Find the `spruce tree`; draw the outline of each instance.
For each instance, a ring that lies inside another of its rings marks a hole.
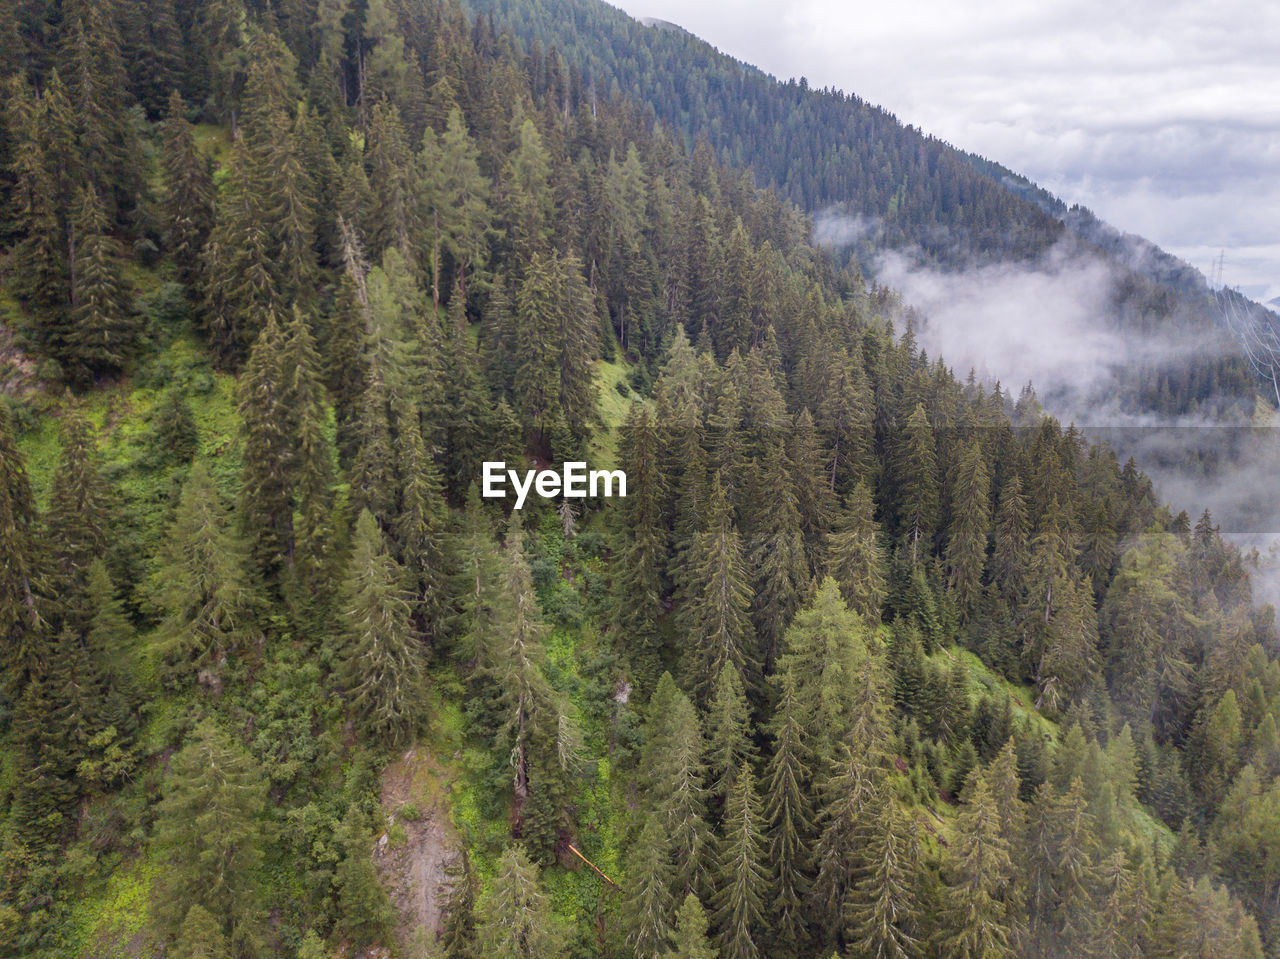
[[[71,414],[65,426],[62,460],[53,478],[49,509],[46,520],[50,543],[54,548],[55,577],[64,611],[78,629],[86,625],[83,608],[89,565],[106,553],[110,541],[114,508],[113,491],[101,474],[97,445],[87,422],[79,414]]]
[[[770,729],[774,747],[767,766],[763,782],[765,790],[763,812],[772,873],[768,914],[771,920],[772,937],[780,949],[796,951],[806,939],[803,905],[808,888],[809,847],[814,830],[812,753],[808,746],[805,716],[797,699],[795,677],[788,671],[780,676],[778,701]]]
[[[497,869],[486,893],[479,902],[476,938],[483,955],[495,959],[552,959],[561,954],[562,937],[550,910],[550,904],[539,886],[538,870],[520,845],[508,847],[497,862]]]
[[[852,897],[845,907],[849,938],[857,954],[897,959],[921,955],[918,889],[922,861],[915,821],[901,810],[892,796],[881,792],[873,801],[873,811],[862,856],[864,860]]]
[[[618,623],[637,669],[656,673],[660,651],[658,630],[664,592],[663,576],[667,563],[668,536],[663,515],[667,492],[660,452],[660,438],[647,405],[633,402],[623,424],[619,442],[619,467],[628,475],[628,497],[622,502],[620,560],[615,580],[618,608]]]
[[[671,943],[673,929],[672,922],[674,906],[673,886],[674,872],[668,841],[661,818],[651,813],[644,819],[644,824],[630,850],[628,857],[628,881],[623,911],[628,941],[638,959],[656,959],[666,954]]]
[[[681,620],[690,635],[688,674],[704,700],[709,695],[713,682],[725,664],[730,664],[747,677],[746,685],[753,686],[758,664],[753,633],[748,614],[750,593],[747,583],[741,543],[724,490],[718,476],[713,480],[708,511],[704,525],[695,535],[682,592],[684,597]]]
[[[215,484],[204,465],[198,462],[191,471],[160,549],[152,587],[152,599],[164,617],[158,632],[160,647],[175,677],[185,678],[196,672],[214,682],[229,654],[243,647],[250,638],[254,620],[255,598],[245,566],[245,547],[234,531]]]
[[[373,859],[373,844],[366,815],[353,802],[334,833],[334,843],[341,856],[334,871],[333,883],[336,893],[337,925],[344,938],[359,947],[367,947],[385,941],[391,931],[394,915],[386,894],[380,883]]]
[[[846,607],[833,580],[826,578],[810,603],[797,614],[785,637],[785,651],[778,661],[778,673],[791,676],[801,721],[811,726],[810,747],[819,761],[832,760],[838,753],[837,747],[851,728],[857,681],[864,672],[877,670],[866,643],[867,630],[860,618]]]
[[[753,587],[752,618],[761,649],[761,662],[766,672],[771,671],[785,630],[809,589],[808,563],[804,551],[796,499],[790,488],[790,476],[785,459],[780,450],[775,449],[762,465],[758,478],[761,504],[760,516],[749,543],[749,565]]]
[[[269,780],[243,747],[231,739],[213,720],[206,719],[197,726],[189,743],[172,757],[163,797],[158,807],[153,841],[164,867],[165,882],[156,889],[155,909],[167,928],[177,931],[188,908],[197,905],[209,911],[237,955],[258,942],[263,919],[258,873],[267,836],[264,818]]]
[[[446,602],[444,540],[448,519],[440,476],[434,461],[428,454],[416,424],[408,424],[401,435],[402,469],[405,476],[401,499],[401,511],[396,522],[395,535],[404,567],[410,581],[415,620],[424,636],[430,638],[442,633]]]
[[[944,893],[946,916],[943,946],[947,955],[967,959],[999,959],[1012,956],[1006,888],[1013,871],[1009,842],[1002,834],[1001,818],[984,773],[975,772],[966,789],[966,804],[957,822],[958,839],[948,855],[948,882]]]
[[[241,139],[233,144],[227,179],[220,193],[213,229],[203,250],[201,269],[204,280],[203,320],[219,363],[226,368],[236,368],[242,363],[269,316],[279,319],[283,312],[283,305],[271,260],[271,239],[262,184],[255,181],[253,160]]]
[[[909,544],[913,563],[928,555],[937,522],[939,487],[936,446],[933,428],[926,415],[923,405],[918,404],[909,416],[897,441],[893,462],[894,487],[897,492],[898,531]]]
[[[962,619],[967,620],[971,617],[981,592],[983,570],[985,566],[990,515],[988,474],[980,445],[974,440],[964,451],[961,457],[952,495],[951,520],[944,557],[948,573],[947,586],[953,591]]]
[[[718,959],[719,951],[710,942],[707,935],[708,923],[705,912],[696,895],[688,893],[677,912],[673,946],[671,950],[663,954],[661,959]]]
[[[726,959],[752,959],[760,955],[759,943],[764,915],[764,898],[768,890],[768,872],[765,865],[765,848],[761,833],[759,804],[755,790],[754,776],[748,763],[744,762],[737,772],[727,803],[722,827],[723,833],[718,845],[713,881],[717,891],[713,903],[721,954]]]
[[[72,221],[71,292],[71,323],[65,342],[66,373],[77,383],[85,386],[96,373],[119,373],[134,349],[138,333],[130,288],[122,270],[122,254],[119,244],[110,234],[105,210],[93,187],[85,187],[80,192]]]
[[[165,219],[164,238],[165,246],[176,263],[180,280],[194,298],[201,282],[201,253],[213,228],[215,191],[209,160],[199,150],[190,125],[185,118],[185,103],[175,90],[168,100],[168,117],[163,124],[161,141],[162,207]]]
[[[400,746],[413,739],[422,716],[421,692],[422,676],[421,655],[410,617],[410,605],[403,587],[403,569],[387,551],[384,537],[370,511],[362,510],[356,524],[351,554],[343,584],[343,632],[337,674],[344,692],[344,701],[364,734],[374,741]]]
[[[430,256],[433,299],[438,308],[441,298],[442,256],[448,256],[457,268],[457,286],[455,295],[467,296],[467,277],[485,267],[489,252],[487,234],[491,228],[492,214],[489,204],[489,183],[480,171],[478,150],[468,131],[461,112],[456,107],[449,112],[444,133],[439,138],[431,128],[424,132],[419,160],[418,189],[424,213],[425,228],[432,241]]]
[[[294,437],[295,446],[291,458],[292,508],[298,516],[293,524],[293,552],[291,558],[298,581],[313,595],[324,593],[332,583],[331,552],[334,533],[332,519],[334,474],[333,455],[325,428],[328,412],[320,371],[320,360],[307,316],[296,305],[284,333],[283,378],[283,404],[288,427]]]
[[[737,669],[727,662],[716,678],[706,716],[706,765],[711,796],[721,803],[727,802],[739,770],[752,752],[751,727],[748,704]]]
[[[674,867],[672,891],[676,896],[699,888],[703,876],[709,841],[706,819],[706,791],[704,785],[704,750],[701,723],[693,703],[677,689],[669,674],[664,674],[651,701],[646,745],[641,757],[641,773],[648,790],[649,808],[661,825]]]
[[[827,535],[824,572],[835,580],[847,605],[871,623],[877,621],[886,592],[887,563],[880,537],[880,530],[874,519],[871,495],[867,487],[860,483],[855,485],[837,516],[835,528]]]
[[[41,568],[42,545],[36,529],[37,513],[24,461],[11,432],[9,406],[0,401],[0,554],[6,558],[0,565],[0,658],[0,689],[9,701],[16,701],[44,657],[43,647],[47,626],[40,599],[44,577]]]
[[[286,378],[289,374],[285,334],[274,315],[269,315],[254,344],[240,382],[240,408],[244,446],[241,500],[241,513],[245,534],[251,540],[254,563],[268,583],[276,584],[282,571],[292,560],[294,544],[292,488],[296,438],[286,402]]]

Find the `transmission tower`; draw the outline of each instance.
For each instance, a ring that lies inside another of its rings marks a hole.
[[[1226,325],[1240,341],[1251,365],[1259,377],[1272,388],[1278,408],[1280,408],[1280,317],[1259,305],[1252,303],[1236,291],[1221,287],[1214,294]]]

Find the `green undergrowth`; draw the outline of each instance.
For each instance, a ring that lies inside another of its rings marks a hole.
[[[149,935],[148,926],[154,883],[160,872],[159,866],[151,858],[140,858],[125,864],[112,872],[96,895],[83,896],[77,899],[71,911],[70,933],[68,939],[68,955],[91,956],[95,959],[129,959],[148,952],[142,941]]]
[[[628,381],[632,368],[624,361],[619,359],[614,361],[599,361],[597,380],[599,402],[598,408],[603,424],[603,429],[597,430],[591,439],[588,448],[591,468],[599,469],[614,469],[617,465],[618,432],[632,403],[641,399],[631,388]],[[620,391],[620,387],[626,389],[626,396]]]

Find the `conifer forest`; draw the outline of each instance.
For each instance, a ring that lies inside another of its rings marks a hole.
[[[1106,237],[997,168],[849,95],[775,80],[678,31],[644,26],[598,0],[144,0],[0,0],[0,957],[42,959],[1259,959],[1280,957],[1280,640],[1273,608],[1254,595],[1255,556],[1227,541],[1212,513],[1168,505],[1138,463],[1057,418],[1033,385],[986,382],[922,347],[915,312],[867,268],[875,249],[900,249],[941,269],[1035,257],[1056,243],[1107,261]],[[1206,349],[1196,361],[1135,366],[1116,382],[1126,409],[1250,422],[1272,412],[1243,352]],[[1149,335],[1223,337],[1207,295],[1167,260],[1120,267],[1113,323]],[[517,474],[575,463],[625,474],[626,496],[485,496],[481,464],[500,461]],[[850,250],[815,246],[812,214],[834,203],[880,224]]]

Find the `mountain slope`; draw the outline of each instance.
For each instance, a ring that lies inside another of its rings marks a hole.
[[[959,271],[998,262],[1034,269],[1051,255],[1079,260],[1082,270],[1097,260],[1112,274],[1112,296],[1098,325],[1168,342],[1201,339],[1206,348],[1117,380],[1110,391],[1121,406],[1135,413],[1206,416],[1249,423],[1258,386],[1239,348],[1223,324],[1221,310],[1197,271],[1142,239],[1123,235],[1081,208],[1071,208],[1011,171],[954,147],[847,93],[811,89],[801,81],[781,82],[718,51],[688,32],[649,27],[599,0],[467,0],[472,9],[486,12],[524,39],[534,60],[555,51],[599,98],[626,91],[685,134],[691,146],[702,139],[721,161],[752,169],[759,184],[771,186],[805,210],[851,218],[856,227],[843,242],[872,271],[878,253],[891,248],[929,266]]]

